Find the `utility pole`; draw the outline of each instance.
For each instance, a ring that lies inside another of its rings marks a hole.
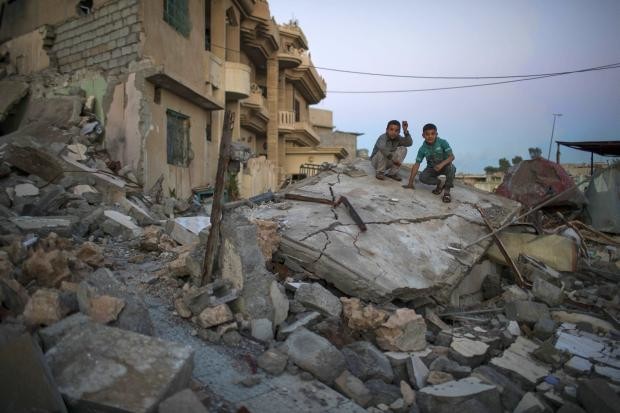
[[[557,116],[558,117],[562,116],[562,114],[556,113],[554,114],[553,115],[553,123],[552,130],[549,147],[548,154],[548,158],[546,159],[550,160],[551,149],[554,137],[554,133]]]

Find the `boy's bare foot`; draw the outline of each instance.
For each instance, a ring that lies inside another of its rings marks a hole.
[[[398,181],[402,181],[402,177],[401,179],[400,175],[396,174],[386,174],[386,176],[394,180]]]
[[[412,184],[409,184],[401,186],[406,189],[412,189],[412,190],[414,189],[414,185]]]
[[[444,193],[442,199],[443,202],[446,203],[450,203],[451,201],[451,195],[449,190],[447,189]]]
[[[376,179],[381,180],[385,180],[385,178],[384,173],[380,172],[377,172],[375,176],[376,176]]]

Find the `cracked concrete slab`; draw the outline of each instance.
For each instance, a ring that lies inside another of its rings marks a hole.
[[[331,283],[346,294],[377,302],[385,302],[396,298],[407,300],[430,293],[440,301],[447,302],[451,291],[485,251],[491,241],[487,240],[458,254],[446,248],[452,244],[466,245],[489,232],[476,209],[477,205],[483,208],[495,226],[501,225],[514,216],[520,205],[514,201],[468,187],[458,186],[452,190],[452,203],[442,203],[440,197],[432,194],[429,186],[417,182],[415,191],[402,188],[402,182],[376,180],[369,161],[357,160],[354,167],[366,172],[368,176],[352,177],[334,170],[323,172],[288,189],[288,192],[305,196],[331,199],[330,186],[336,197],[346,196],[366,224],[368,230],[362,233],[343,206],[334,209],[330,205],[298,201],[287,201],[291,208],[281,209],[268,205],[245,211],[256,218],[280,221],[282,239],[280,249],[285,258],[293,261]]]

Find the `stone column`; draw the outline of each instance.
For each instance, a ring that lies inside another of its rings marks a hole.
[[[267,65],[267,107],[269,114],[269,120],[267,128],[267,149],[268,159],[269,159],[275,162],[277,167],[281,167],[279,159],[279,149],[278,128],[279,130],[278,96],[279,64],[276,56],[268,58]]]

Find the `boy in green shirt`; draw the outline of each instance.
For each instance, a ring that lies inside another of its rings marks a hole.
[[[454,161],[455,157],[448,142],[442,139],[437,136],[437,129],[435,125],[431,123],[424,125],[422,135],[425,141],[419,150],[416,158],[416,162],[412,168],[408,184],[403,187],[414,189],[414,180],[423,159],[426,158],[427,162],[427,166],[420,176],[420,181],[426,184],[437,186],[432,192],[438,195],[443,191],[442,201],[447,203],[451,201],[450,190],[453,186],[456,169],[452,162]],[[445,174],[445,185],[438,177]]]

